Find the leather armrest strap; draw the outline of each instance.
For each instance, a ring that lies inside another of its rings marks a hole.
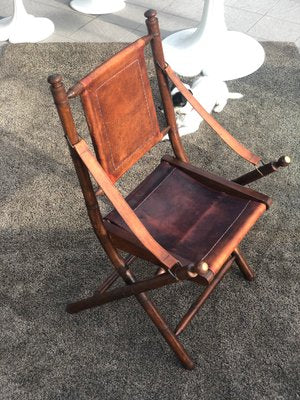
[[[74,147],[79,156],[105,194],[109,199],[124,221],[138,239],[167,269],[171,269],[174,265],[180,262],[175,258],[156,241],[145,227],[132,209],[111,181],[102,167],[94,155],[90,150],[86,142],[82,138]]]
[[[180,79],[168,64],[163,70],[165,71],[170,79],[187,100],[200,115],[223,140],[224,142],[243,158],[252,164],[256,165],[260,162],[261,158],[254,154],[240,143],[221,125],[206,111],[196,99],[183,84]]]

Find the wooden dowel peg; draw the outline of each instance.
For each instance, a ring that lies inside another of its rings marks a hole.
[[[274,161],[263,165],[233,180],[233,182],[237,183],[241,185],[246,185],[257,180],[262,178],[272,173],[277,171],[279,167],[288,167],[291,162],[291,160],[289,156],[282,156],[276,161]]]

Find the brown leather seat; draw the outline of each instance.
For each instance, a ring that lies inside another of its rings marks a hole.
[[[139,218],[155,239],[185,265],[198,262],[203,259],[209,264],[214,273],[218,271],[249,230],[266,209],[266,205],[261,203],[223,192],[210,188],[167,162],[163,161],[126,199]],[[113,210],[104,219],[130,233],[130,230],[117,212]],[[136,243],[134,236],[132,243]]]

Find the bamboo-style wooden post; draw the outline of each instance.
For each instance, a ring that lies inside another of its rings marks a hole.
[[[96,307],[109,302],[127,297],[151,290],[160,288],[164,286],[176,283],[180,280],[186,280],[191,278],[191,273],[192,267],[183,267],[179,266],[174,272],[177,276],[164,272],[164,273],[132,284],[128,286],[120,287],[107,292],[97,290],[94,295],[90,297],[71,304],[68,306],[67,311],[71,313],[77,313],[83,310]],[[207,282],[203,277],[202,283],[207,285]]]
[[[222,279],[226,273],[230,268],[232,264],[235,259],[235,256],[232,256],[224,265],[220,271],[216,276],[210,285],[209,285],[192,305],[176,327],[175,331],[176,337],[185,330],[187,326],[195,316],[199,310]]]
[[[254,279],[255,275],[254,271],[252,269],[247,262],[240,249],[236,248],[233,253],[234,256],[235,254],[235,261],[246,280],[251,281]]]
[[[241,185],[246,185],[257,180],[262,178],[272,173],[277,171],[279,167],[287,167],[291,162],[290,157],[286,156],[281,156],[278,160],[261,166],[235,179],[232,181]]]
[[[177,127],[175,114],[167,78],[163,70],[166,64],[164,57],[160,35],[160,31],[157,17],[156,19],[157,12],[154,10],[149,10],[145,12],[146,22],[149,34],[154,37],[151,41],[151,45],[159,87],[163,105],[164,113],[167,123],[170,127],[169,136],[174,153],[177,158],[182,161],[188,162],[188,158],[183,148]]]
[[[54,100],[65,134],[68,139],[70,144],[73,145],[79,142],[79,136],[76,129],[72,114],[69,103],[67,94],[64,85],[62,81],[62,76],[58,74],[55,74],[48,77],[48,80]]]
[[[80,184],[86,205],[89,217],[93,228],[98,238],[105,250],[112,263],[117,267],[121,267],[125,266],[125,262],[115,249],[104,226],[103,221],[95,194],[93,188],[91,180],[87,169],[72,146],[79,142],[79,136],[76,129],[67,94],[60,75],[53,75],[48,78],[48,81],[51,85],[51,90],[58,113],[65,133],[68,140],[70,152],[72,159]]]

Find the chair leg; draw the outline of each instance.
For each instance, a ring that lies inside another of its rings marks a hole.
[[[120,277],[119,273],[117,271],[113,271],[100,285],[96,290],[95,293],[100,294],[104,293],[106,291],[110,288],[115,281]],[[133,263],[136,259],[136,257],[132,255],[129,255],[125,260],[126,265],[128,266]]]
[[[156,308],[145,293],[141,293],[136,296],[139,302],[142,306],[152,321],[176,355],[185,368],[190,370],[194,368],[194,363],[182,345],[178,340],[175,335],[166,323]]]
[[[101,284],[96,290],[95,292],[99,294],[101,294],[103,293],[112,286],[112,285],[120,276],[118,272],[116,271],[115,271],[109,275]]]
[[[116,280],[114,275],[110,276],[101,286],[92,296],[85,298],[67,305],[66,311],[73,314],[105,304],[114,301],[142,293],[168,285],[176,283],[190,278],[188,268],[181,268],[176,272],[176,277],[170,274],[166,273],[143,280],[129,283],[124,286],[113,289],[109,291],[104,290]]]
[[[154,305],[150,300],[145,292],[135,294],[135,296],[146,312],[152,321],[176,355],[185,368],[190,369],[194,369],[194,363],[182,345],[178,340],[175,335],[166,323]],[[91,297],[75,303],[68,304],[66,308],[67,312],[75,313],[84,309],[95,307],[96,298]],[[132,272],[128,269],[120,265],[116,266],[118,275],[122,277],[126,284],[130,285],[135,283],[136,279]],[[109,283],[113,280],[114,274],[111,274],[101,286],[100,288],[104,294],[105,282],[107,287]],[[170,279],[169,274],[165,276]],[[100,294],[98,289],[97,295]]]
[[[244,276],[246,280],[251,281],[254,279],[255,275],[254,271],[251,268],[244,257],[240,250],[241,249],[236,248],[233,253],[234,254],[236,258],[235,259],[237,265]]]
[[[177,279],[168,273],[164,273],[164,274],[148,279],[136,282],[136,281],[121,287],[116,288],[109,291],[103,291],[101,292],[97,291],[91,296],[72,303],[69,303],[66,310],[70,313],[76,313],[108,303],[117,300],[139,294],[144,292],[162,287],[166,285],[177,283]],[[181,274],[178,273],[179,277],[180,278],[184,279],[185,270],[180,270]]]
[[[138,301],[144,309],[152,321],[176,355],[185,368],[190,369],[194,369],[194,363],[187,353],[183,346],[178,340],[172,331],[168,326],[154,305],[148,297],[146,293],[140,293],[135,295]],[[136,279],[133,273],[128,269],[127,270],[122,266],[118,265],[117,268],[124,281],[128,284],[136,282]]]
[[[224,265],[219,273],[192,305],[176,327],[175,332],[176,337],[185,330],[187,326],[195,316],[201,307],[205,302],[216,287],[226,273],[229,269],[235,259],[235,256],[232,256]]]

